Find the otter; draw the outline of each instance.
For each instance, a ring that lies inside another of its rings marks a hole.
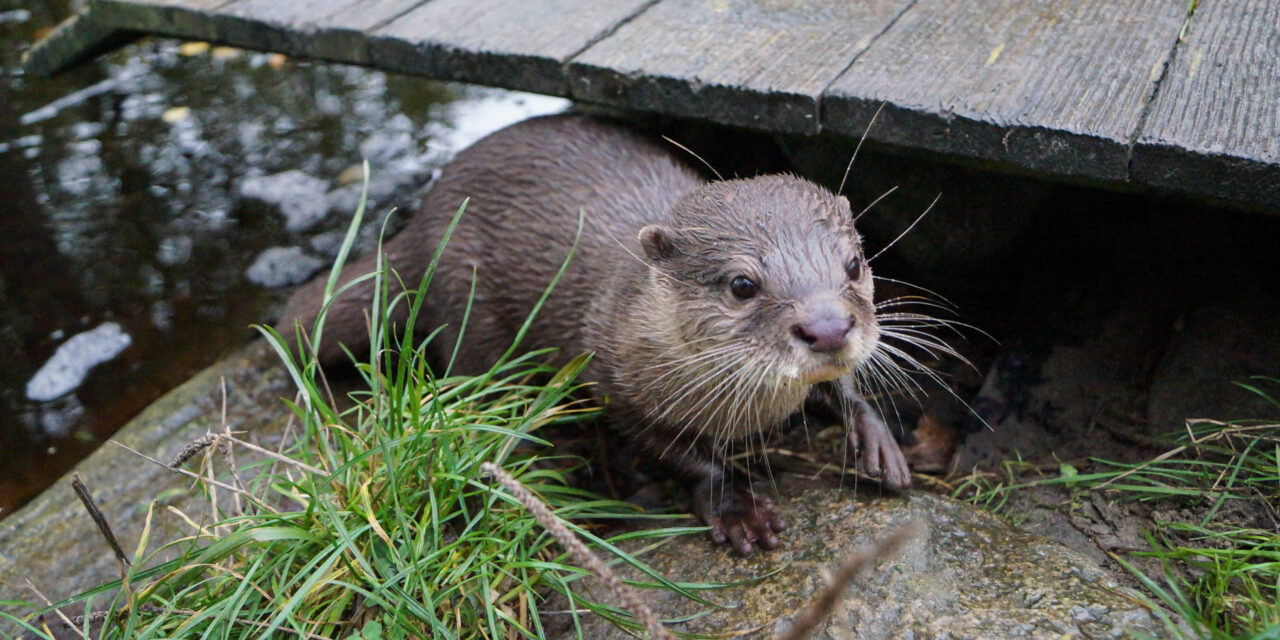
[[[772,550],[786,524],[767,497],[754,494],[744,478],[735,478],[724,460],[729,447],[783,426],[804,407],[818,408],[842,419],[861,470],[893,490],[910,486],[911,475],[893,434],[858,391],[852,373],[872,355],[880,334],[874,306],[872,277],[848,200],[804,179],[785,174],[709,182],[671,150],[619,124],[584,114],[532,118],[491,134],[458,154],[427,192],[419,214],[384,247],[385,260],[407,282],[418,282],[463,200],[470,200],[441,256],[419,319],[422,328],[444,328],[431,343],[437,363],[449,361],[469,299],[472,305],[453,370],[459,373],[483,373],[503,355],[577,241],[570,263],[521,343],[530,350],[552,346],[561,362],[587,351],[595,355],[582,374],[617,430],[649,454],[670,464],[691,486],[693,510],[709,527],[712,539],[746,556],[757,546]],[[318,356],[326,364],[344,360],[340,343],[354,350],[369,344],[363,315],[374,297],[371,281],[348,290],[332,304]],[[296,322],[307,328],[314,322],[326,283],[319,277],[296,291],[281,314],[282,333],[291,341]],[[345,268],[344,282],[374,269],[374,255]]]

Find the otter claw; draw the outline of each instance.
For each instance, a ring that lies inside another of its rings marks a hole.
[[[746,489],[735,489],[719,500],[714,508],[710,507],[709,496],[702,491],[695,490],[695,510],[711,528],[710,535],[716,544],[729,544],[739,554],[744,556],[752,554],[756,545],[768,550],[776,548],[780,543],[776,533],[784,530],[788,524],[774,510],[774,503],[769,497],[756,495]],[[700,500],[698,494],[704,494]],[[699,508],[705,504],[707,508]]]

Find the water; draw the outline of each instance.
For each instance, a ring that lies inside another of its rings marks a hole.
[[[155,398],[255,335],[249,325],[272,320],[272,311],[293,284],[322,266],[334,252],[358,195],[361,158],[370,160],[375,213],[396,205],[409,210],[436,168],[476,137],[531,114],[563,110],[562,100],[461,86],[194,43],[148,40],[52,79],[26,78],[17,67],[23,49],[69,13],[69,2],[0,1],[0,209],[0,518],[55,480]]]

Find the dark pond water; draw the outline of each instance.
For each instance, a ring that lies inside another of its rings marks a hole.
[[[17,67],[23,50],[71,12],[67,1],[0,0],[0,303],[0,518],[24,503],[86,455],[147,404],[223,354],[255,336],[249,325],[267,320],[291,283],[319,268],[334,250],[358,196],[360,159],[371,161],[377,213],[396,205],[409,210],[436,167],[476,137],[527,115],[563,109],[566,103],[554,99],[453,85],[194,43],[148,40],[52,79],[26,78]]]

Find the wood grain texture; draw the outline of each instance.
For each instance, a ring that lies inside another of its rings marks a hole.
[[[825,88],[908,6],[910,0],[662,0],[571,61],[570,74],[573,98],[783,132],[817,133],[819,98]]]
[[[1202,0],[1190,23],[1184,40],[1178,47],[1171,67],[1161,83],[1134,151],[1133,168],[1135,181],[1222,198],[1256,203],[1280,211],[1280,4],[1272,0]]]
[[[988,2],[965,0],[918,0],[830,89],[823,100],[824,128],[859,136],[881,103],[886,106],[870,135],[873,139],[963,155],[994,159],[1053,174],[1127,180],[1128,152],[1144,109],[1164,68],[1185,18],[1187,0],[1134,0],[1122,3],[1111,0],[1003,0]]]
[[[1141,183],[1280,211],[1280,3],[1273,0],[1202,0],[1188,22],[1188,0],[991,0],[577,0],[94,0],[85,11],[31,50],[23,63],[33,74],[48,73],[146,34],[205,40],[444,78],[573,97],[588,101],[788,133],[828,130],[860,136],[874,112],[885,105],[870,137],[906,147],[990,160],[1056,177]]]
[[[372,63],[366,31],[389,21],[428,0],[243,0],[239,0],[224,8],[219,33],[225,40],[243,43],[252,42],[255,48],[284,52],[294,55],[365,65]]]
[[[568,89],[564,74],[564,63],[575,54],[650,4],[654,0],[525,0],[515,3],[499,0],[433,0],[373,32],[371,47],[375,64],[381,68],[557,95],[567,95]]]

